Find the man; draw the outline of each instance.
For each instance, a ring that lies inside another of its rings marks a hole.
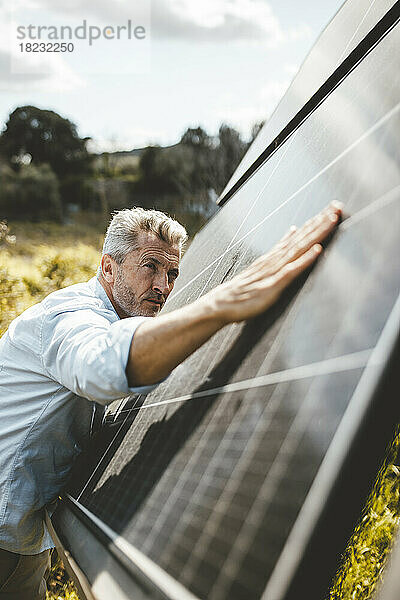
[[[87,282],[55,292],[14,320],[0,342],[0,600],[44,600],[46,586],[44,577],[53,543],[43,521],[43,514],[61,490],[74,460],[91,431],[96,403],[104,405],[132,393],[148,393],[179,364],[226,324],[251,318],[263,312],[276,301],[284,288],[316,260],[322,249],[319,243],[333,230],[341,215],[341,207],[334,203],[298,230],[294,228],[266,255],[261,257],[235,278],[217,287],[186,307],[152,319],[158,314],[174,286],[186,233],[182,226],[162,213],[138,208],[118,212],[112,220],[106,234],[98,276]]]

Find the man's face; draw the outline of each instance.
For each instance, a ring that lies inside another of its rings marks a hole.
[[[131,252],[126,256],[122,264],[117,266],[117,271],[112,292],[115,303],[125,316],[147,316],[152,317],[158,314],[172,290],[179,271],[180,252],[178,246],[172,246],[161,240],[154,234],[150,232],[140,232],[138,238],[139,249]]]

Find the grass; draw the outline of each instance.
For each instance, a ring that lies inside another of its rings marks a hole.
[[[400,434],[398,430],[389,449],[385,460],[379,472],[371,493],[363,512],[362,516],[349,541],[340,566],[330,591],[329,600],[370,600],[374,591],[382,581],[387,557],[390,551],[393,538],[400,524],[400,471],[399,466],[395,464],[400,446]]]
[[[50,292],[70,284],[89,279],[95,272],[99,260],[104,222],[91,216],[82,218],[75,224],[61,226],[49,223],[32,224],[28,223],[13,224],[10,231],[0,226],[0,334],[5,331],[11,321],[27,307],[39,301]],[[375,485],[361,517],[349,542],[331,588],[328,600],[370,600],[373,591],[382,579],[386,558],[389,553],[393,536],[400,523],[400,471],[395,462],[400,445],[400,434],[396,436],[388,452],[387,458],[378,475]],[[79,600],[73,584],[68,578],[61,563],[57,562],[52,570],[47,600]]]
[[[0,335],[5,331],[12,320],[25,309],[38,302],[51,292],[75,283],[87,280],[94,275],[99,262],[102,236],[96,228],[90,228],[82,223],[64,226],[51,223],[32,224],[20,223],[11,226],[10,231],[0,227]]]
[[[48,589],[46,596],[46,600],[80,600],[74,585],[72,581],[69,578],[60,559],[57,556],[57,559],[53,565],[51,570],[50,577],[47,584]]]
[[[37,223],[25,222],[13,222],[9,224],[10,233],[16,237],[16,242],[13,252],[22,255],[31,255],[37,247],[42,245],[51,247],[64,248],[72,247],[78,242],[92,247],[100,251],[101,249],[106,223],[104,218],[99,218],[94,214],[90,213],[84,214],[80,213],[73,222],[65,225],[52,222],[41,222]]]

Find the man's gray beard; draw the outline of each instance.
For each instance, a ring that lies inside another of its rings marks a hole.
[[[117,274],[114,285],[113,292],[113,297],[115,302],[122,311],[127,315],[131,317],[136,316],[153,316],[142,307],[135,296],[126,284],[124,280],[121,267],[118,267]]]

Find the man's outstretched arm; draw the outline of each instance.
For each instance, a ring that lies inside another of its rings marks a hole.
[[[333,203],[299,229],[292,228],[270,252],[260,257],[233,279],[217,287],[189,305],[153,319],[148,319],[138,327],[131,345],[126,372],[130,386],[150,385],[165,378],[171,371],[204,343],[222,327],[233,322],[239,322],[254,317],[263,312],[273,305],[287,286],[316,260],[322,249],[320,244],[332,231],[337,224],[342,210],[338,203]]]

